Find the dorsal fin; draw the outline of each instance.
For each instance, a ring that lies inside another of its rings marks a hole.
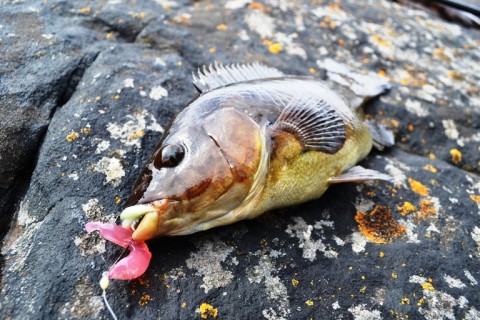
[[[282,130],[293,134],[303,145],[305,150],[315,150],[333,154],[339,150],[344,144],[346,138],[345,123],[336,110],[323,100],[317,97],[301,97],[299,98],[293,98],[289,104],[284,109],[274,124],[272,128],[278,130]]]
[[[193,83],[198,90],[202,93],[218,88],[226,86],[231,84],[248,81],[280,77],[285,76],[282,72],[274,68],[268,67],[257,62],[250,64],[233,64],[227,65],[217,64],[213,66],[211,65],[208,67],[204,65],[202,69],[198,69],[197,74],[193,73],[192,75],[193,79]]]

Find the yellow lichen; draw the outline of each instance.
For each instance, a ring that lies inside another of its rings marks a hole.
[[[373,242],[378,243],[388,243],[399,237],[403,236],[407,233],[405,227],[397,222],[392,215],[388,207],[382,206],[377,206],[369,213],[364,214],[358,211],[354,219],[358,222],[360,233]]]
[[[453,163],[456,164],[460,163],[462,160],[462,154],[458,149],[454,148],[455,149],[451,149],[450,152],[451,158]]]
[[[433,286],[430,282],[426,282],[422,284],[423,291],[424,290],[433,291],[436,289]]]
[[[115,199],[115,203],[118,204],[121,202],[121,198],[118,196],[116,196]]]
[[[293,279],[291,280],[292,286],[297,287],[299,283],[300,282],[296,279]]]
[[[279,43],[271,43],[268,48],[269,52],[273,54],[277,54],[281,52],[283,49],[282,45]]]
[[[430,159],[436,159],[436,155],[433,153],[429,153],[428,156]]]
[[[480,195],[472,195],[474,194],[470,195],[470,199],[474,201],[479,204],[480,204]]]
[[[397,209],[400,210],[400,214],[403,216],[405,216],[415,211],[416,209],[416,207],[411,203],[407,201],[406,200],[402,206],[398,206]]]
[[[417,306],[422,306],[425,302],[425,298],[421,297],[423,298],[419,299],[418,303],[417,301]]]
[[[410,305],[410,299],[408,297],[404,297],[403,299],[402,297],[401,304],[404,305]]]
[[[116,32],[111,31],[109,32],[105,35],[106,40],[107,39],[114,39],[115,33]]]
[[[412,190],[416,193],[422,196],[427,196],[429,195],[429,191],[427,187],[420,182],[415,180],[411,178],[408,178],[408,181]]]
[[[218,309],[213,307],[212,305],[206,303],[202,303],[199,308],[200,310],[200,314],[202,319],[206,319],[210,317],[215,318],[217,318],[218,314]]]
[[[185,308],[187,304],[186,302],[182,302],[181,307],[181,308]]]
[[[69,142],[72,142],[78,139],[79,138],[79,134],[76,132],[72,131],[71,133],[66,136],[66,140]]]
[[[224,31],[228,29],[228,26],[225,24],[219,24],[221,25],[217,25],[216,29],[220,31]]]
[[[82,128],[80,132],[86,135],[89,135],[91,132],[91,128],[87,126],[87,127],[83,129]]]
[[[91,12],[91,8],[89,7],[84,7],[80,8],[79,12],[82,14],[89,14]]]
[[[312,305],[313,307],[314,303],[312,300],[306,300],[305,303],[306,305],[311,307]]]
[[[398,277],[397,273],[393,272],[392,271],[391,277],[395,279],[399,278]]]
[[[310,69],[309,67],[309,71],[311,74],[315,74],[317,72],[315,68],[311,67]]]
[[[367,287],[365,286],[364,286],[359,290],[360,292],[360,293],[364,294],[366,291]]]
[[[424,166],[423,169],[427,171],[429,171],[433,173],[437,173],[439,171],[436,168],[431,165],[428,164]]]
[[[211,47],[209,50],[209,53],[213,54],[216,53],[217,49],[215,47]]]
[[[385,255],[383,251],[382,251],[379,253],[379,257],[383,258]]]

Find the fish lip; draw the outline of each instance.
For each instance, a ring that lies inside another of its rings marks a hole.
[[[148,213],[153,212],[158,212],[162,210],[166,206],[170,200],[166,199],[160,199],[144,204],[138,204],[131,206],[127,207],[122,211],[120,215],[120,219],[122,222],[122,226],[129,227],[134,230],[139,223],[141,219]]]

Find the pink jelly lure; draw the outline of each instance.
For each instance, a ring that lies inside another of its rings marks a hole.
[[[86,231],[89,233],[93,231],[99,231],[102,237],[118,245],[129,249],[130,253],[127,257],[123,258],[111,267],[108,273],[108,279],[131,280],[140,277],[147,269],[151,259],[152,255],[144,241],[134,241],[132,238],[133,230],[111,223],[92,222],[86,224]]]

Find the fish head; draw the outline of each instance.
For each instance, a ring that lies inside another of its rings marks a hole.
[[[125,209],[121,214],[122,224],[134,228],[133,240],[147,240],[155,237],[188,234],[208,229],[214,226],[234,222],[224,217],[242,203],[249,193],[255,180],[255,177],[266,151],[263,142],[265,138],[259,125],[247,115],[232,108],[225,108],[216,111],[205,117],[182,125],[174,122],[157,147],[138,179]]]

